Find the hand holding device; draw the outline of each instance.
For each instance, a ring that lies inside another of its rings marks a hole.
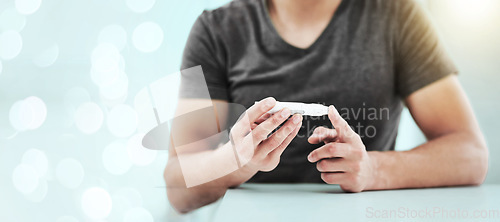
[[[328,115],[335,129],[331,129],[323,127],[316,128],[313,134],[308,140],[312,144],[317,144],[323,141],[325,144],[310,153],[307,159],[312,163],[316,163],[317,168],[321,173],[322,180],[329,184],[339,184],[343,190],[350,192],[360,192],[371,187],[373,180],[377,163],[368,154],[361,138],[340,115],[334,107],[330,106]]]
[[[273,98],[266,98],[249,108],[244,115],[233,127],[230,134],[232,146],[235,148],[240,163],[249,167],[254,170],[263,171],[272,171],[278,164],[282,153],[297,134],[301,127],[302,123],[302,119],[301,115],[296,114],[289,118],[292,114],[290,109],[285,107],[273,111],[274,115],[270,116],[266,113],[275,108],[278,102]],[[272,132],[281,125],[284,124],[280,128],[273,133]]]

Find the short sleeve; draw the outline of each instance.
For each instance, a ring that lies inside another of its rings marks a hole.
[[[212,99],[225,100],[229,100],[228,91],[227,76],[223,56],[223,49],[219,40],[218,42],[212,28],[209,24],[207,17],[209,12],[205,11],[196,20],[191,30],[185,46],[182,59],[181,70],[197,66],[201,66],[210,97]],[[180,98],[206,98],[206,92],[205,87],[201,87],[197,84],[204,81],[197,81],[196,76],[191,76],[193,72],[181,72],[181,84],[179,94]]]
[[[405,98],[414,92],[440,79],[451,74],[457,74],[457,69],[445,51],[443,46],[439,39],[437,34],[427,15],[420,5],[413,0],[394,1],[399,4],[396,14],[395,46],[396,80],[398,94],[403,98]]]

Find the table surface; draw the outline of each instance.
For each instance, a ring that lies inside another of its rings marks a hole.
[[[245,184],[238,188],[229,190],[221,201],[217,201],[213,221],[368,221],[379,221],[386,220],[399,221],[403,220],[420,221],[424,220],[443,221],[469,220],[480,221],[500,221],[500,185],[490,184],[479,186],[414,189],[375,191],[369,191],[358,193],[344,193],[338,185],[316,184]]]

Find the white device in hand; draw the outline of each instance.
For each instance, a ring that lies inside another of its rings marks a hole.
[[[294,114],[300,114],[310,116],[319,116],[328,115],[328,107],[320,104],[310,104],[295,102],[281,102],[277,101],[275,106],[269,111],[267,113],[273,114],[279,111],[284,108],[288,108],[291,112],[292,116]]]

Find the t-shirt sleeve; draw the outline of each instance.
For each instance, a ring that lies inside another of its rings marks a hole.
[[[223,50],[221,42],[217,40],[213,29],[210,25],[207,17],[209,12],[205,11],[196,20],[191,30],[185,46],[182,59],[181,70],[190,68],[196,66],[201,66],[205,80],[206,81],[199,81],[199,78],[192,72],[181,72],[181,82],[179,96],[181,98],[207,98],[206,91],[207,87],[211,99],[225,100],[229,100],[228,91],[227,76],[223,56]],[[206,83],[206,86],[199,86],[200,82]]]
[[[442,78],[451,74],[457,74],[457,69],[445,51],[443,46],[439,39],[437,34],[422,7],[413,0],[394,1],[399,3],[396,15],[395,45],[396,75],[396,89],[401,97],[405,98],[414,92]]]

